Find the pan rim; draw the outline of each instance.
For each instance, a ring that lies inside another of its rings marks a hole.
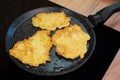
[[[39,12],[36,11],[40,11],[39,10],[47,8],[47,9],[50,8],[48,9],[56,8],[64,10],[67,10],[65,8],[57,7],[45,7],[41,8],[35,9],[25,12],[27,13],[24,13],[18,17],[18,18],[14,20],[12,24],[10,26],[7,32],[6,38],[5,41],[6,49],[7,53],[10,53],[7,51],[11,48],[8,47],[13,45],[7,45],[10,44],[11,41],[7,41],[9,40],[11,36],[14,36],[12,35],[8,35],[10,34],[14,34],[14,31],[11,32],[12,29],[16,30],[13,28],[16,28],[16,25],[20,24],[20,22],[19,24],[20,19],[25,19],[26,20],[30,17],[34,15],[30,14],[32,15],[28,15],[30,16],[26,18],[27,17],[23,17],[26,15],[32,12],[36,12],[34,14]],[[93,37],[94,42],[92,46],[93,46],[89,56],[88,55],[87,59],[86,59],[82,62],[83,63],[78,66],[69,70],[56,73],[53,72],[51,75],[51,73],[45,74],[36,74],[38,75],[45,75],[49,76],[47,75],[52,76],[59,75],[68,73],[73,71],[77,69],[83,65],[85,63],[87,62],[85,61],[89,61],[88,60],[91,56],[94,50],[96,42],[95,34],[93,30],[92,28],[91,31],[93,33],[90,33],[94,36]],[[20,68],[28,72],[30,71],[28,70],[24,69],[17,64]],[[88,20],[88,23],[86,23],[92,25],[91,22],[90,24]],[[87,21],[86,17],[85,20]],[[68,8],[67,11],[69,11]],[[70,12],[72,12],[71,9]],[[10,56],[10,58],[12,57],[8,54]],[[78,15],[80,15],[79,13]],[[16,23],[17,21],[18,23]],[[33,73],[35,74],[37,73]],[[31,71],[30,72],[31,74]]]

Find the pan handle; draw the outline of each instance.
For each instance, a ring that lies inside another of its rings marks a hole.
[[[97,25],[99,23],[104,22],[114,13],[118,11],[120,11],[120,2],[116,2],[118,3],[115,3],[112,5],[106,7],[101,10],[95,14],[93,15],[89,15],[88,18],[92,23],[93,25]]]

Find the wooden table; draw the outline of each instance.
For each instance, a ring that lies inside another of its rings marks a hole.
[[[65,7],[72,10],[85,16],[89,16],[88,15],[94,14],[101,9],[107,6],[117,2],[120,1],[120,0],[48,0],[55,3],[56,3]],[[103,78],[101,79],[104,80],[116,80],[120,79],[120,68],[119,70],[120,66],[120,61],[119,63],[120,59],[120,49],[119,49],[114,59],[106,72]],[[116,12],[118,13],[113,14],[104,24],[120,32],[120,12]]]

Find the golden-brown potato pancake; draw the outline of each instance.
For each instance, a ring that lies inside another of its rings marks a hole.
[[[86,53],[87,50],[86,45],[87,47],[87,42],[90,38],[90,36],[82,30],[82,28],[76,24],[72,24],[74,25],[70,25],[70,26],[63,29],[59,30],[56,31],[52,38],[53,43],[56,47],[56,49],[55,49],[58,54],[68,59],[74,59],[80,56],[80,58],[83,58],[85,53]]]
[[[33,36],[28,38],[29,39],[24,39],[23,41],[19,41],[14,45],[12,49],[9,50],[11,56],[13,56],[22,62],[26,64],[28,64],[32,66],[36,66],[36,67],[40,65],[38,64],[46,64],[47,61],[50,61],[49,52],[49,51],[52,46],[51,38],[49,37],[50,31],[42,30],[44,31],[37,31]]]
[[[53,12],[49,13],[39,13],[34,17],[32,18],[32,22],[33,26],[38,27],[40,27],[42,29],[52,30],[52,31],[56,29],[57,28],[62,28],[68,26],[70,23],[70,18],[68,17],[67,16],[64,12]]]

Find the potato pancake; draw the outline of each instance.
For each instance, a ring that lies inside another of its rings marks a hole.
[[[58,54],[68,59],[74,59],[80,56],[80,58],[83,58],[87,50],[87,42],[90,38],[90,36],[82,30],[82,29],[79,25],[75,24],[71,25],[70,26],[63,29],[57,30],[53,36],[52,38],[53,44],[54,44],[56,48],[55,50],[57,53]]]
[[[33,66],[37,66],[36,67],[40,65],[38,64],[46,64],[47,61],[50,61],[49,53],[50,55],[49,51],[52,46],[52,44],[50,36],[49,37],[50,31],[44,30],[40,30],[42,31],[38,31],[32,36],[27,39],[22,40],[24,41],[19,41],[14,45],[12,49],[9,50],[10,54],[10,55],[19,60],[23,63]]]
[[[64,12],[53,12],[49,13],[39,13],[34,17],[32,19],[32,25],[35,27],[40,27],[41,29],[52,30],[53,31],[57,29],[55,28],[62,28],[68,26],[69,26],[70,22],[71,19],[68,17],[67,16]]]

